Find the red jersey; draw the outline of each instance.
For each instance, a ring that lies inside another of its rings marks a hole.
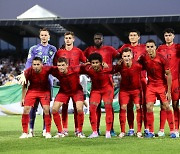
[[[86,58],[83,53],[82,50],[78,49],[80,48],[74,47],[69,51],[64,49],[59,49],[56,53],[54,59],[54,65],[57,65],[57,62],[58,58],[63,57],[67,59],[68,61],[69,66],[76,66],[80,64],[80,62],[86,62]]]
[[[178,79],[179,66],[178,64],[179,62],[178,55],[180,51],[179,45],[175,44],[170,45],[172,46],[168,46],[165,44],[160,46],[159,46],[157,50],[157,52],[158,52],[168,59],[169,63],[169,65],[171,72],[172,76],[172,80],[174,80]]]
[[[125,66],[124,63],[119,67],[117,67],[116,71],[120,72],[121,76],[120,89],[123,90],[127,91],[132,90],[141,89],[141,77],[142,65],[141,65],[137,62],[135,60],[132,62],[132,66],[130,67]]]
[[[165,74],[165,70],[171,69],[169,67],[169,65],[168,60],[162,55],[158,53],[156,53],[156,57],[153,59],[150,58],[148,54],[146,54],[142,56],[140,61],[141,61],[147,72],[148,81],[148,85],[150,83],[156,85],[167,85]]]
[[[32,68],[33,67],[31,67],[26,70],[25,71],[24,73],[27,81],[29,81],[30,85],[28,87],[28,92],[29,90],[36,91],[50,91],[51,87],[49,81],[49,74],[51,74],[53,70],[51,66],[44,66],[43,65],[42,70],[40,73],[36,73]]]
[[[81,66],[81,74],[85,74],[89,75],[90,79],[91,77],[92,85],[92,90],[100,90],[104,88],[108,85],[112,85],[111,76],[110,78],[110,73],[112,69],[113,68],[101,68],[100,71],[96,72],[92,67],[91,65],[87,65],[85,66]]]
[[[84,56],[85,54],[86,58],[88,58],[90,54],[97,52],[98,53],[102,56],[103,60],[103,62],[105,62],[110,66],[112,66],[113,58],[114,58],[118,55],[118,51],[114,48],[111,46],[103,46],[99,48],[96,48],[95,46],[92,46],[88,47],[84,52]]]
[[[130,44],[125,44],[120,48],[117,50],[121,53],[123,52],[121,51],[125,48],[130,48],[132,50],[133,54],[135,60],[137,61],[141,55],[146,53],[146,51],[145,44],[139,44],[135,46],[133,46]]]
[[[52,75],[56,77],[60,82],[60,88],[59,92],[66,93],[70,94],[78,91],[78,90],[82,90],[82,85],[81,87],[79,77],[80,67],[76,66],[78,67],[68,67],[68,71],[67,74],[62,74],[64,73],[59,72],[58,68],[54,69],[54,72],[53,70]]]

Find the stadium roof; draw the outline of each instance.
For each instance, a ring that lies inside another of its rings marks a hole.
[[[165,28],[170,27],[174,28],[176,33],[180,34],[180,10],[179,8],[180,4],[180,0],[172,0],[174,1],[166,0],[167,1],[161,0],[152,1],[142,0],[128,0],[124,1],[116,0],[111,1],[107,0],[102,1],[92,0],[91,1],[87,0],[65,1],[67,0],[30,0],[32,1],[17,0],[15,1],[7,0],[0,3],[0,37],[10,43],[13,43],[13,40],[7,40],[9,34],[12,38],[17,38],[17,35],[20,38],[31,36],[38,36],[38,30],[42,27],[46,27],[50,29],[51,33],[51,40],[55,46],[58,40],[57,37],[61,36],[64,31],[69,30],[74,31],[77,36],[87,44],[91,44],[94,33],[99,32],[103,33],[104,35],[111,36],[115,35],[115,36],[119,37],[125,44],[128,40],[127,36],[130,29],[136,29],[140,30],[141,34],[144,35],[154,34],[158,36],[162,41],[163,39],[162,32]],[[17,20],[16,17],[20,17],[22,13],[33,7],[35,5],[36,7],[38,3],[40,12],[43,11],[49,12],[54,15],[54,18],[47,18],[45,20],[38,15],[38,21],[36,17],[32,19],[33,15],[25,20]],[[6,7],[10,7],[7,12]],[[4,11],[6,8],[6,12]]]

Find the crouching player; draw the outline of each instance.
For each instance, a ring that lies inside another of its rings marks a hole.
[[[28,131],[29,115],[31,108],[32,107],[33,107],[36,101],[37,101],[41,102],[45,116],[45,120],[46,132],[45,138],[51,138],[50,130],[51,126],[51,118],[49,113],[50,107],[50,90],[51,90],[48,77],[51,71],[51,70],[50,66],[43,66],[42,59],[38,57],[35,57],[32,62],[32,67],[28,68],[24,73],[26,80],[27,81],[29,85],[27,87],[27,84],[23,84],[22,93],[22,106],[24,106],[24,108],[22,116],[22,124],[23,132],[20,138],[28,138]]]
[[[121,76],[120,91],[119,93],[120,109],[119,119],[121,128],[121,132],[119,135],[120,138],[124,137],[126,135],[125,130],[126,121],[127,105],[129,102],[129,100],[132,100],[134,103],[136,107],[137,117],[136,116],[137,122],[137,137],[142,137],[141,129],[142,125],[142,113],[141,104],[142,98],[141,93],[142,89],[141,82],[141,75],[142,67],[137,61],[133,60],[133,54],[130,48],[124,48],[122,52],[122,59],[120,64],[116,66],[115,70],[117,71],[115,72],[120,72]]]
[[[97,126],[97,112],[96,114],[97,108],[98,106],[102,99],[104,102],[106,114],[106,138],[111,138],[110,130],[111,130],[113,118],[112,111],[112,105],[114,93],[113,85],[112,81],[110,77],[110,73],[112,69],[113,68],[103,68],[102,65],[102,56],[98,53],[92,53],[88,58],[90,65],[82,66],[81,69],[81,73],[85,73],[86,74],[91,78],[92,84],[90,96],[90,119],[91,127],[93,132],[92,133],[88,138],[94,138],[98,137]]]
[[[61,106],[66,103],[69,102],[70,97],[72,98],[73,102],[75,102],[77,110],[78,116],[77,114],[78,130],[77,136],[80,138],[85,138],[85,136],[82,132],[82,129],[84,121],[84,114],[83,110],[84,96],[83,92],[82,87],[80,84],[79,74],[80,68],[79,66],[75,67],[68,66],[68,63],[66,58],[62,57],[58,59],[57,64],[57,69],[54,70],[52,74],[54,76],[60,81],[60,88],[58,93],[56,96],[52,109],[53,118],[55,123],[58,130],[57,136],[56,134],[54,137],[55,138],[59,138],[64,137],[64,133],[63,135],[62,130],[61,118],[59,112],[58,112]]]

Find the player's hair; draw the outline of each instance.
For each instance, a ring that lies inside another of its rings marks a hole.
[[[136,29],[133,29],[129,30],[128,36],[131,32],[134,32],[138,34],[139,37],[140,35],[140,31],[139,31]]]
[[[65,57],[61,57],[59,58],[58,58],[57,62],[61,63],[64,62],[67,64],[68,64],[67,59]]]
[[[69,31],[65,33],[64,32],[64,36],[68,35],[72,35],[74,37],[75,36],[74,33],[75,32]]]
[[[103,34],[98,32],[94,34],[94,37],[98,35],[102,37],[103,39]]]
[[[101,64],[102,62],[102,56],[98,53],[93,53],[91,54],[90,55],[88,59],[90,63],[91,62],[93,61],[91,60],[99,60]]]
[[[42,58],[39,57],[35,57],[34,56],[33,61],[38,61],[42,62]]]
[[[150,39],[146,41],[146,45],[148,43],[154,43],[156,47],[156,44],[154,40],[152,39]]]
[[[132,50],[131,49],[127,47],[128,48],[124,48],[122,51],[122,53],[127,52],[132,52]]]
[[[171,28],[166,28],[163,32],[163,34],[168,33],[176,34],[175,33],[175,31]]]
[[[48,29],[44,27],[45,28],[41,28],[39,31],[39,33],[42,31],[47,31],[49,34],[49,30]]]
[[[131,52],[133,56],[133,53],[131,49],[127,47],[128,48],[125,48],[123,49],[121,55],[120,53],[120,58],[122,58],[122,54],[125,52]]]

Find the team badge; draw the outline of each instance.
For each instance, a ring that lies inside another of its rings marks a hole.
[[[42,55],[42,52],[39,52],[38,55]]]
[[[49,55],[53,56],[51,55],[53,55],[53,51],[49,51]]]

